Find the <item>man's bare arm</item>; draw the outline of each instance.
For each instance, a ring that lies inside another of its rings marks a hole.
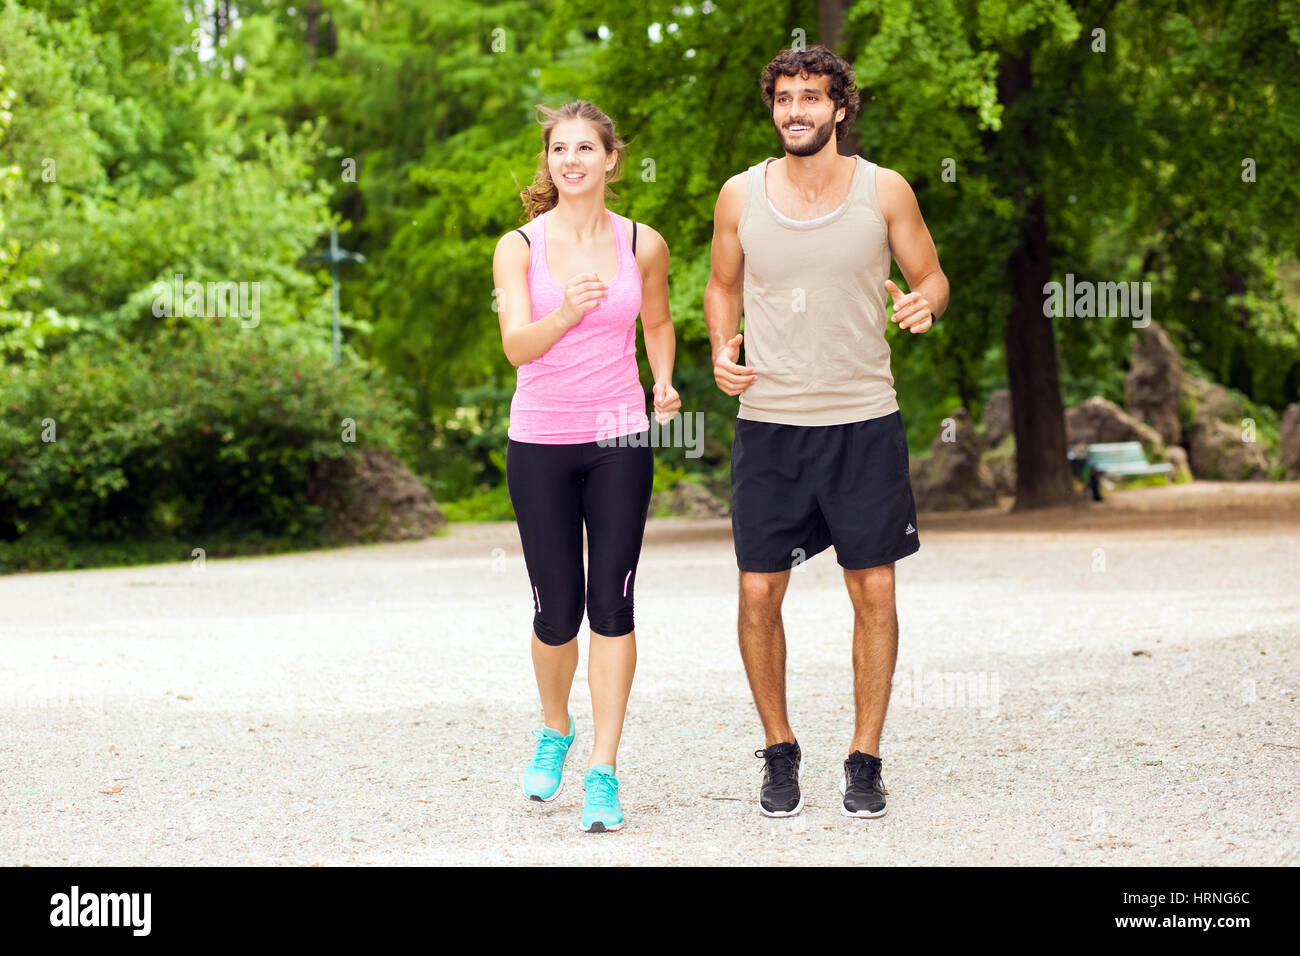
[[[744,200],[745,176],[743,172],[729,179],[720,192],[715,209],[715,227],[711,249],[711,270],[704,297],[704,315],[709,334],[716,381],[720,389],[731,395],[738,395],[752,384],[756,377],[755,370],[737,364],[742,336],[738,335],[743,305],[743,277],[744,255],[737,233]]]
[[[908,182],[896,171],[879,166],[876,181],[879,203],[886,222],[891,250],[908,285],[909,295],[916,294],[925,300],[925,308],[899,308],[900,327],[908,328],[916,326],[918,332],[929,326],[931,311],[937,318],[947,310],[949,302],[949,283],[940,266],[935,246],[921,213],[913,190]]]

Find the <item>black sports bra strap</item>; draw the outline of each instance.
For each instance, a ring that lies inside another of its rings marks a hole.
[[[636,239],[637,225],[636,221],[633,221],[632,238],[632,242],[631,247],[633,254],[635,254],[636,248]]]
[[[632,239],[631,247],[633,254],[635,254],[636,248],[637,223],[633,220]],[[525,238],[526,243],[532,245],[527,235],[522,228],[517,228],[515,231]]]

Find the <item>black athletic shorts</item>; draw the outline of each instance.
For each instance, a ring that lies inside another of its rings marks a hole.
[[[507,487],[515,511],[534,607],[533,629],[540,641],[553,647],[566,644],[578,635],[585,607],[590,629],[598,635],[617,636],[634,631],[634,585],[653,482],[654,452],[648,441],[640,446],[598,443],[544,444],[508,440],[506,462]],[[586,528],[589,569],[584,572],[583,524]]]
[[[737,561],[741,571],[772,572],[789,570],[834,544],[838,563],[846,569],[863,569],[888,564],[919,550],[915,505],[910,482],[908,451],[901,411],[878,418],[831,426],[804,426],[737,419],[732,452],[732,528]]]

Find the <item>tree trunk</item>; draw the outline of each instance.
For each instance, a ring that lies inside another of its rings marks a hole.
[[[219,50],[223,36],[227,35],[230,19],[229,0],[219,0],[214,4],[213,15],[213,45],[214,53]]]
[[[1044,199],[1036,185],[1041,176],[1033,116],[1004,128],[998,144],[1009,160],[1009,182],[1034,190],[1021,223],[1020,240],[1005,264],[1013,298],[1005,334],[1005,349],[1012,403],[1016,451],[1016,511],[1068,503],[1076,498],[1066,452],[1065,424],[1052,318],[1043,314],[1044,287],[1051,277],[1051,261]],[[1028,53],[1005,60],[998,81],[1000,102],[1007,108],[1032,87],[1031,58]]]
[[[305,23],[305,43],[307,48],[308,62],[313,65],[317,62],[319,51],[319,36],[318,32],[320,13],[320,0],[308,0],[303,11]]]
[[[846,55],[839,48],[846,38],[843,31],[843,22],[851,0],[819,0],[818,5],[819,34],[821,44],[852,62],[851,54]],[[854,157],[860,153],[860,143],[855,129],[849,128],[843,137],[837,139],[837,154]]]

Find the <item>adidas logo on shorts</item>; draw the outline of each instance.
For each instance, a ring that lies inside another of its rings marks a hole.
[[[905,534],[910,534],[915,533],[915,529],[910,521],[906,529]]]

